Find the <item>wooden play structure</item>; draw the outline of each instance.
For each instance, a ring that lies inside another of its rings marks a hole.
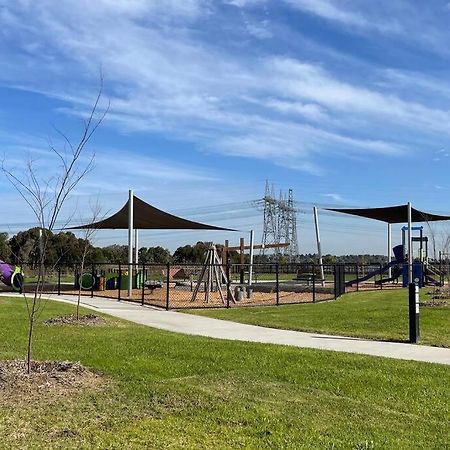
[[[228,278],[223,268],[223,260],[219,257],[216,246],[212,243],[210,243],[204,262],[203,267],[194,289],[192,296],[191,302],[195,301],[202,285],[204,286],[204,300],[207,304],[210,300],[210,294],[213,292],[219,292],[220,298],[222,303],[226,303],[226,299],[224,295],[222,286],[225,285],[227,290],[227,294],[232,302],[236,303],[234,295],[229,284]]]

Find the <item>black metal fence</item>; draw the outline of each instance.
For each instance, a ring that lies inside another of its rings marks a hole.
[[[76,264],[69,267],[47,267],[44,290],[48,293],[61,294],[79,294],[94,297],[105,297],[123,301],[132,301],[168,309],[201,308],[230,308],[238,306],[256,306],[310,303],[332,300],[347,292],[366,290],[399,288],[403,286],[401,273],[392,269],[390,275],[381,264],[347,264],[343,265],[293,264],[214,264],[205,266],[197,264],[133,264],[130,275],[128,264],[96,263],[82,267]],[[25,276],[24,291],[33,291],[35,287],[37,270],[31,266],[22,265]],[[439,277],[445,277],[444,272],[439,272]]]

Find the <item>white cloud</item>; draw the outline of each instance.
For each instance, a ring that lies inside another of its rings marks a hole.
[[[346,9],[344,1],[338,0],[283,0],[293,7],[321,17],[325,19],[361,29],[374,29],[385,32],[400,32],[401,28],[399,24],[385,17],[381,20],[377,20],[367,17],[362,13],[354,9]]]
[[[247,20],[245,22],[245,26],[248,33],[255,37],[259,39],[269,39],[273,37],[273,34],[269,26],[269,21],[265,20],[259,22]]]
[[[346,201],[340,194],[336,193],[328,193],[322,195],[328,198],[331,198],[333,201],[341,203],[346,202]]]
[[[205,1],[119,2],[106,1],[96,2],[65,0],[58,9],[29,3],[26,8],[13,7],[8,13],[16,20],[10,20],[6,32],[21,31],[22,46],[33,42],[40,48],[45,48],[45,58],[38,52],[26,60],[29,70],[21,71],[23,59],[19,56],[8,54],[8,64],[0,75],[7,84],[14,84],[64,100],[68,105],[60,110],[81,116],[90,104],[100,64],[103,68],[108,94],[111,98],[111,111],[106,122],[125,131],[142,131],[161,132],[181,140],[192,142],[205,151],[215,151],[223,154],[268,160],[276,164],[317,173],[321,171],[318,157],[324,155],[354,156],[369,157],[374,154],[397,155],[410,150],[409,145],[398,140],[395,134],[385,132],[385,138],[373,129],[416,130],[419,125],[428,134],[438,131],[449,135],[450,113],[445,109],[430,108],[416,101],[402,99],[394,93],[386,94],[364,83],[358,84],[343,80],[320,65],[282,56],[254,56],[231,54],[219,46],[198,37],[198,33],[188,28],[189,20],[200,20],[202,14],[209,14],[209,3]],[[317,4],[323,14],[337,14],[332,3],[321,0]],[[171,19],[188,18],[177,27],[165,25]],[[296,6],[311,7],[312,2],[303,0]],[[352,19],[341,12],[340,20],[357,20],[358,16]],[[52,55],[55,63],[47,65],[46,58]],[[358,137],[353,131],[357,122]],[[65,79],[72,72],[73,79]]]
[[[224,3],[227,4],[235,6],[241,8],[245,7],[262,3],[266,3],[267,0],[224,0]]]

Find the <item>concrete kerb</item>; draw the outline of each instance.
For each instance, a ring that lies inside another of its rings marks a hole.
[[[82,297],[81,302],[82,307],[91,309],[139,324],[168,331],[211,338],[293,346],[297,347],[353,353],[359,354],[450,365],[450,349],[404,343],[379,341],[350,337],[319,334],[269,328],[198,316],[172,311],[167,311],[150,306],[143,306],[129,302],[120,302],[100,297]],[[48,295],[48,299],[76,305],[77,296],[69,295]],[[23,297],[19,294],[4,293],[0,295],[12,297]]]

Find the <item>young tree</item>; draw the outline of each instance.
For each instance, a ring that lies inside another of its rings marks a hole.
[[[1,164],[2,172],[7,178],[34,214],[39,230],[39,252],[37,280],[31,303],[25,295],[28,317],[27,370],[31,372],[34,327],[38,315],[42,308],[42,294],[44,287],[46,275],[45,255],[51,232],[55,229],[61,210],[68,197],[84,177],[93,170],[95,153],[86,154],[88,144],[105,117],[109,108],[109,104],[101,113],[99,105],[103,88],[103,82],[102,77],[100,87],[92,107],[87,117],[83,122],[83,128],[79,140],[75,143],[64,133],[56,130],[64,143],[61,149],[49,142],[49,157],[55,161],[41,172],[36,162],[31,158],[26,161],[25,168],[22,172],[16,169],[7,167],[4,159]],[[48,167],[56,167],[56,173],[48,174]]]
[[[97,226],[93,225],[89,228],[82,229],[83,235],[81,253],[80,274],[82,278],[84,271],[87,255],[92,251],[92,247],[91,240],[97,230]],[[100,217],[101,211],[101,206],[97,198],[96,203],[90,203],[90,207],[91,213],[90,222],[93,224],[99,220],[100,220],[104,217]],[[80,308],[81,296],[82,285],[81,278],[78,282],[78,293],[76,313],[76,319],[79,320],[79,312]]]

